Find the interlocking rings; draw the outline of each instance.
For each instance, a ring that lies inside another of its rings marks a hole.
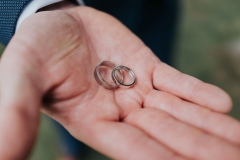
[[[112,73],[112,77],[114,81],[116,84],[120,84],[120,85],[125,87],[128,88],[132,86],[136,83],[136,77],[133,71],[129,68],[125,66],[124,66],[120,65],[122,66],[118,66],[113,69]],[[129,84],[125,84],[117,78],[116,71],[120,71],[121,72],[123,70],[127,71],[132,78],[132,82]]]
[[[112,90],[117,89],[120,85],[126,88],[132,87],[136,82],[136,77],[133,71],[129,68],[125,66],[119,65],[121,66],[117,66],[113,63],[109,61],[103,61],[97,65],[95,69],[94,74],[96,81],[102,86],[107,89]],[[114,84],[112,84],[108,82],[101,76],[100,71],[100,67],[102,67],[103,66],[107,67],[111,69],[112,69],[111,77],[113,81]],[[128,73],[132,78],[132,82],[129,84],[125,84],[123,83],[124,77],[122,71],[124,70],[128,72]]]

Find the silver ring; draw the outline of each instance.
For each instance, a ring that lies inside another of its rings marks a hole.
[[[107,82],[107,81],[103,79],[99,71],[99,69],[101,66],[105,66],[111,68],[109,69],[113,69],[117,66],[115,64],[109,61],[103,61],[97,65],[95,69],[94,74],[96,81],[102,86],[107,89],[113,90],[119,87],[120,84],[114,82],[114,84],[111,84]],[[120,80],[117,81],[120,81],[122,84],[123,80],[123,75],[121,70],[118,70],[118,76],[120,75]],[[117,78],[115,73],[115,77],[118,79],[119,77]]]
[[[128,88],[133,86],[134,84],[135,86],[136,81],[136,77],[133,71],[129,68],[125,66],[120,65],[122,66],[118,66],[113,69],[112,73],[112,77],[115,83],[118,84],[119,84],[123,86]],[[119,80],[116,75],[116,71],[120,71],[120,73],[122,69],[123,70],[127,71],[132,78],[132,82],[129,84],[124,84],[123,81]]]

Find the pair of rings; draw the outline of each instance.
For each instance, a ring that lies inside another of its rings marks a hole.
[[[97,65],[95,69],[94,74],[96,81],[102,86],[107,89],[113,90],[118,88],[120,85],[126,88],[132,87],[136,82],[136,77],[133,71],[129,68],[125,66],[119,65],[120,66],[116,66],[113,62],[109,61],[103,61]],[[103,66],[107,67],[111,69],[112,69],[111,77],[113,81],[113,84],[112,84],[108,82],[101,76],[100,71],[100,67],[104,67]],[[124,84],[123,81],[124,81],[123,70],[125,70],[131,76],[132,80],[132,82],[128,84]]]

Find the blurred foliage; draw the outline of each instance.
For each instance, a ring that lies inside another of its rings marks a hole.
[[[240,39],[240,12],[239,8],[240,4],[240,0],[182,0],[182,9],[178,36],[174,59],[174,66],[181,71],[196,77],[206,82],[214,84],[221,87],[229,93],[233,99],[234,103],[233,111],[230,114],[236,118],[240,119],[240,78],[239,74],[240,58],[240,51],[232,50],[231,42],[237,43],[233,46],[240,46],[240,40],[239,43],[234,40]],[[54,128],[48,118],[44,117],[42,120],[39,136],[36,147],[30,160],[52,160],[57,159],[57,157],[60,153],[59,148],[58,137]],[[87,160],[92,160],[96,159],[101,160],[107,160],[107,158],[89,149],[85,158]],[[0,54],[3,50],[3,48],[0,44]]]
[[[0,54],[2,54],[5,48],[4,47],[0,42]]]
[[[182,0],[182,10],[180,24],[180,28],[178,37],[178,41],[174,58],[174,64],[176,68],[183,72],[194,76],[206,82],[214,84],[221,87],[229,93],[233,99],[234,107],[230,114],[236,118],[240,119],[240,88],[239,84],[240,80],[236,77],[231,76],[240,66],[240,60],[233,62],[232,53],[228,48],[227,45],[233,41],[240,38],[240,12],[239,8],[240,4],[240,0]],[[234,67],[228,68],[228,64],[239,63]],[[240,52],[236,53],[240,55]]]
[[[56,160],[58,156],[60,153],[59,143],[59,139],[58,135],[55,130],[53,125],[51,122],[50,118],[49,118],[46,116],[42,115],[41,119],[41,123],[40,130],[35,148],[32,157],[31,155],[31,160]]]

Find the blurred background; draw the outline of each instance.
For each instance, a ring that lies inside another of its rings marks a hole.
[[[174,54],[174,67],[185,73],[196,77],[208,83],[211,83],[220,87],[227,91],[232,97],[234,104],[233,110],[231,111],[230,115],[240,120],[240,8],[239,10],[240,0],[181,0],[181,9],[180,22],[178,30],[177,41]],[[51,121],[46,116],[42,115],[41,128],[39,132],[38,140],[30,160],[56,160],[60,152],[59,137]],[[107,160],[108,158],[88,148],[87,148],[85,152],[84,160]],[[0,53],[3,53],[4,47],[0,44]]]

